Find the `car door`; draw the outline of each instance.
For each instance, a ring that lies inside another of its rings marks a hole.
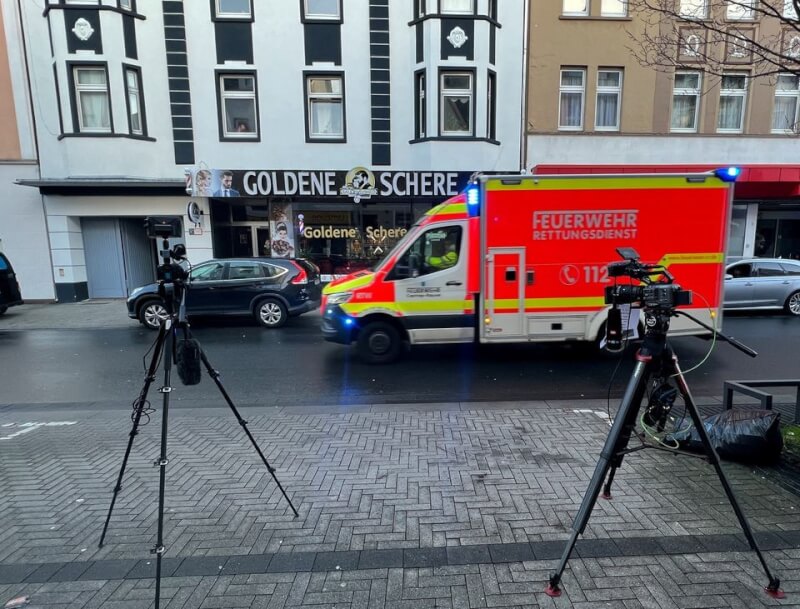
[[[186,304],[187,314],[213,314],[219,311],[220,303],[218,296],[224,283],[225,263],[221,261],[212,261],[196,266],[190,271],[188,287],[186,295]]]
[[[228,262],[228,271],[219,295],[224,301],[224,313],[244,314],[249,313],[251,304],[256,296],[264,292],[273,283],[268,271],[263,263],[253,260],[233,260]]]
[[[749,262],[741,262],[728,267],[724,286],[724,308],[745,308],[753,305],[753,264]]]
[[[753,279],[753,295],[754,305],[759,307],[766,306],[772,307],[777,306],[782,307],[785,300],[785,295],[789,285],[790,279],[786,274],[782,267],[779,263],[771,261],[759,261],[755,263],[755,276]]]

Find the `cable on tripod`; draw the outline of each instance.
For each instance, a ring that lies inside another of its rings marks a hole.
[[[683,371],[684,376],[685,375],[696,370],[706,363],[715,348],[717,340],[717,315],[706,298],[701,294],[696,291],[694,293],[698,295],[705,303],[709,310],[712,321],[712,339],[710,347],[703,359],[695,365],[687,370]],[[674,378],[678,376],[678,372],[670,376],[670,378]]]

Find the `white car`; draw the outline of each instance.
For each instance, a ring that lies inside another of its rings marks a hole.
[[[800,317],[800,261],[788,259],[760,258],[739,260],[726,266],[724,297],[724,309],[783,309],[790,314]]]

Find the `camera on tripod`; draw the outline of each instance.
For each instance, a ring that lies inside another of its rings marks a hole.
[[[624,262],[613,262],[608,265],[608,277],[627,277],[640,281],[645,285],[616,284],[605,288],[605,303],[616,307],[622,304],[638,305],[640,308],[654,310],[669,311],[678,306],[692,304],[692,293],[674,282],[674,278],[662,265],[646,264],[640,262],[638,253],[633,248],[617,248],[617,252],[624,258]]]
[[[157,268],[157,279],[159,283],[173,283],[187,281],[188,273],[178,262],[186,259],[186,249],[184,244],[180,243],[170,248],[169,238],[182,238],[182,227],[181,218],[176,216],[167,217],[146,217],[144,223],[148,238],[162,239],[162,248],[158,252],[163,262]]]

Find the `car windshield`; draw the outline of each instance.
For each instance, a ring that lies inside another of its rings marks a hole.
[[[399,251],[405,247],[417,234],[417,230],[421,223],[416,222],[397,243],[394,248],[390,249],[376,264],[371,267],[370,271],[377,272],[382,268],[395,251]]]

